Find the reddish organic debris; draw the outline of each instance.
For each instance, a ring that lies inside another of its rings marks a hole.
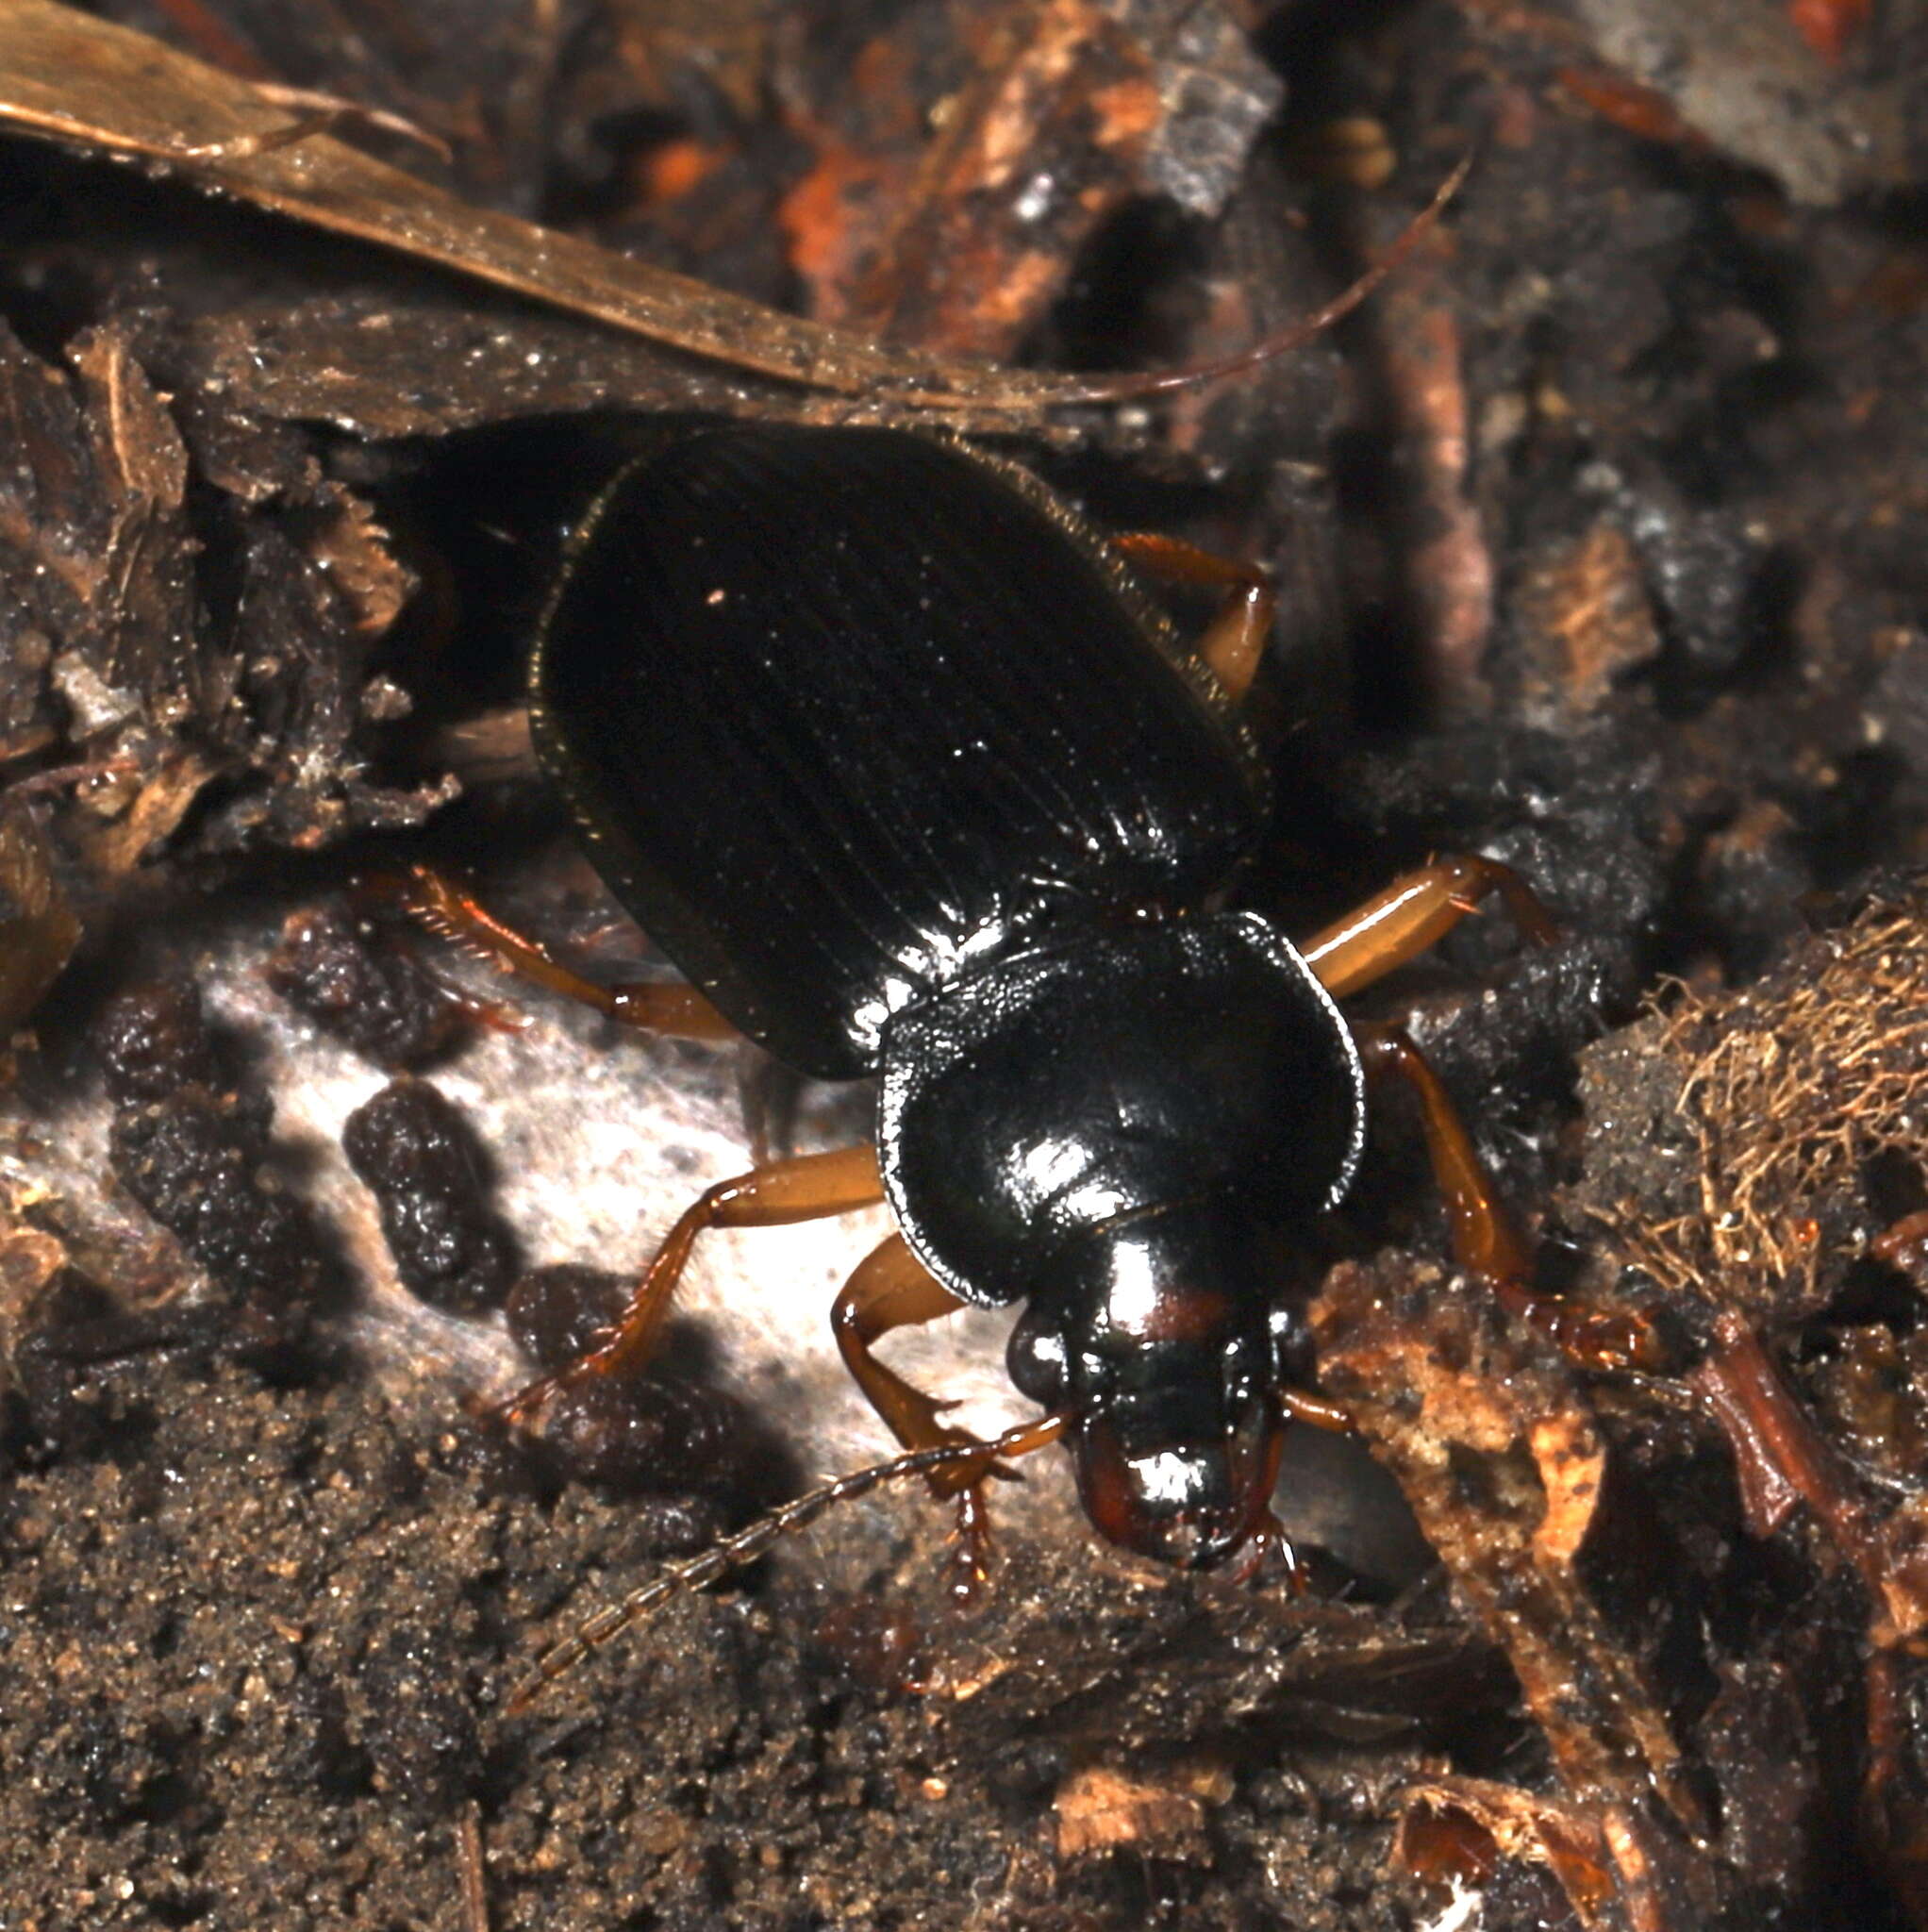
[[[1491,1636],[1505,1651],[1552,1748],[1562,1780],[1575,1796],[1638,1809],[1656,1794],[1687,1833],[1703,1830],[1702,1808],[1685,1777],[1681,1750],[1645,1674],[1589,1596],[1575,1565],[1592,1527],[1606,1476],[1606,1441],[1565,1371],[1497,1326],[1493,1308],[1471,1291],[1455,1292],[1437,1268],[1388,1262],[1370,1270],[1344,1263],[1330,1275],[1312,1314],[1323,1384],[1346,1405],[1363,1434],[1393,1470],[1426,1535]]]
[[[1206,1829],[1209,1804],[1222,1803],[1231,1794],[1232,1781],[1222,1767],[1188,1767],[1188,1774],[1155,1782],[1095,1767],[1072,1774],[1054,1794],[1057,1857],[1063,1862],[1120,1852],[1179,1861],[1207,1857]]]
[[[1560,67],[1555,77],[1561,89],[1620,129],[1639,139],[1684,146],[1705,146],[1704,139],[1680,115],[1667,96],[1655,89],[1642,86],[1611,70]]]
[[[1799,35],[1816,54],[1830,61],[1839,62],[1856,36],[1867,27],[1872,11],[1872,0],[1788,0],[1788,13]]]
[[[443,190],[373,158],[338,137],[364,116],[332,103],[294,109],[280,94],[175,54],[143,36],[43,0],[3,0],[7,36],[0,40],[0,124],[109,155],[161,163],[211,195],[233,196],[258,208],[607,325],[672,354],[665,360],[630,343],[630,368],[614,391],[633,403],[660,402],[676,388],[706,394],[715,408],[845,420],[851,397],[874,420],[945,421],[961,429],[1034,425],[1047,409],[1089,398],[1092,381],[906,350],[774,309],[488,208],[470,207]],[[1180,196],[1224,189],[1232,169],[1191,166],[1191,124],[1157,187]],[[1220,116],[1209,98],[1196,125],[1209,142],[1222,120],[1251,132],[1274,92],[1255,68],[1256,98],[1242,116]],[[1126,88],[1121,119],[1128,129],[1146,105],[1141,92]],[[689,384],[683,357],[718,365]],[[1172,7],[1182,47],[1191,7]],[[745,375],[769,379],[754,397],[743,392]],[[1226,26],[1220,42],[1238,52],[1238,37]]]
[[[1705,1708],[1694,1674],[1668,1658],[1677,1582],[1642,1485],[1564,1367],[1522,1335],[1502,1332],[1476,1286],[1449,1286],[1433,1268],[1385,1260],[1370,1271],[1342,1264],[1313,1311],[1325,1383],[1346,1400],[1375,1452],[1395,1474],[1462,1600],[1507,1655],[1550,1752],[1558,1795],[1453,1779],[1413,1791],[1401,1843],[1408,1869],[1465,1886],[1521,1861],[1554,1873],[1576,1919],[1591,1932],[1691,1932],[1754,1896],[1799,1893],[1819,1857],[1816,1770],[1789,1743],[1838,1709],[1838,1685],[1816,1658],[1798,1613],[1744,1659],[1721,1655],[1735,1630],[1704,1634],[1715,1674],[1731,1677],[1735,1692]],[[1705,1605],[1727,1588],[1717,1576],[1691,1584]]]
[[[1713,151],[1773,175],[1797,205],[1833,206],[1854,194],[1897,187],[1920,165],[1909,125],[1913,74],[1901,71],[1919,58],[1919,23],[1902,12],[1878,13],[1864,0],[1709,0],[1686,10],[1666,0],[1559,0],[1527,8],[1504,0],[1465,0],[1465,9],[1493,42],[1533,46],[1550,65],[1548,78],[1571,97],[1639,139]]]
[[[1663,646],[1633,542],[1615,524],[1602,521],[1578,539],[1555,541],[1528,559],[1515,611],[1524,663],[1521,702],[1525,714],[1552,728],[1571,728],[1599,709],[1616,682],[1653,661]]]
[[[1476,506],[1468,491],[1471,449],[1460,329],[1452,303],[1441,297],[1442,247],[1430,246],[1386,295],[1370,324],[1381,340],[1388,425],[1404,457],[1404,499],[1399,509],[1410,531],[1404,587],[1416,638],[1420,675],[1432,706],[1448,718],[1482,708],[1490,701],[1483,677],[1493,613],[1493,564]]]
[[[1791,1393],[1762,1344],[1738,1315],[1727,1314],[1718,1324],[1717,1343],[1692,1379],[1730,1443],[1752,1533],[1764,1538],[1784,1524],[1798,1502],[1811,1513],[1824,1560],[1849,1566],[1860,1580],[1868,1603],[1867,1749],[1859,1818],[1872,1853],[1887,1864],[1898,1892],[1918,1916],[1928,1902],[1928,1787],[1923,1786],[1910,1712],[1924,1682],[1920,1656],[1928,1617],[1928,1495],[1915,1480],[1901,1504],[1881,1507],[1851,1474]]]
[[[1510,1865],[1543,1870],[1555,1877],[1559,1896],[1546,1901],[1549,1912],[1566,1904],[1584,1927],[1609,1924],[1620,1890],[1604,1828],[1590,1807],[1530,1793],[1511,1786],[1467,1777],[1419,1780],[1404,1791],[1395,1857],[1408,1872],[1435,1882],[1485,1893]]]
[[[934,27],[928,13],[911,8],[835,71],[812,75],[831,122],[806,110],[799,124],[818,158],[786,199],[782,220],[819,315],[894,340],[919,341],[948,354],[1011,357],[1044,320],[1086,242],[1133,198],[1164,192],[1199,216],[1216,214],[1238,178],[1250,142],[1279,98],[1276,85],[1218,5],[1119,6],[1116,0],[1008,0],[998,8],[952,8]],[[939,102],[942,124],[934,141],[928,127]]]

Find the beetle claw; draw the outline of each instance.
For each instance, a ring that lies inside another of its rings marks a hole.
[[[492,1407],[492,1413],[504,1424],[513,1429],[528,1431],[540,1413],[560,1391],[579,1377],[583,1365],[578,1365],[541,1375]]]
[[[993,1541],[989,1518],[980,1489],[974,1487],[964,1491],[958,1498],[957,1524],[949,1559],[946,1591],[954,1605],[961,1611],[979,1607],[989,1591],[993,1564]]]

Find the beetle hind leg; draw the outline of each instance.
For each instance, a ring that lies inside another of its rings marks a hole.
[[[921,1264],[901,1235],[891,1235],[862,1261],[840,1291],[833,1307],[832,1324],[845,1364],[873,1407],[906,1451],[972,1441],[969,1433],[942,1424],[939,1418],[952,1404],[921,1391],[873,1357],[871,1345],[893,1329],[933,1321],[965,1307]],[[999,1468],[971,1475],[968,1465],[962,1472],[943,1472],[929,1477],[935,1494],[956,1498],[958,1537],[951,1591],[960,1604],[973,1601],[989,1577],[991,1544],[990,1522],[983,1488],[988,1474],[1009,1474]]]
[[[496,918],[468,891],[430,866],[415,863],[397,873],[362,880],[362,894],[396,905],[420,924],[497,967],[600,1012],[622,1024],[682,1038],[728,1041],[741,1036],[696,988],[675,981],[637,982],[606,986],[588,979],[561,963],[539,941]]]
[[[1438,1076],[1408,1037],[1396,1027],[1358,1028],[1358,1043],[1369,1074],[1403,1079],[1419,1103],[1436,1180],[1447,1207],[1454,1257],[1457,1267],[1488,1282],[1506,1309],[1535,1325],[1580,1367],[1598,1369],[1653,1365],[1655,1341],[1645,1324],[1631,1317],[1604,1312],[1567,1299],[1537,1292],[1530,1286],[1531,1254],[1503,1207],[1458,1113]]]

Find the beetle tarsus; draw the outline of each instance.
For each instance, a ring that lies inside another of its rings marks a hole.
[[[993,1566],[994,1545],[990,1516],[984,1498],[982,1478],[964,1487],[957,1492],[957,1521],[946,1575],[946,1592],[956,1609],[968,1612],[980,1607],[989,1593]],[[990,1465],[984,1473],[1016,1474],[1000,1465]],[[934,1488],[941,1472],[934,1472],[931,1478]]]
[[[1296,1596],[1306,1594],[1310,1588],[1310,1575],[1278,1517],[1269,1508],[1262,1513],[1252,1535],[1225,1574],[1225,1581],[1235,1586],[1251,1584],[1269,1568],[1276,1569],[1288,1594]]]
[[[1255,563],[1222,558],[1187,542],[1153,532],[1127,532],[1113,536],[1112,547],[1144,570],[1169,583],[1222,591],[1223,605],[1198,641],[1196,652],[1235,704],[1243,699],[1255,676],[1272,630],[1279,600],[1272,574]]]
[[[1663,1365],[1664,1352],[1650,1324],[1635,1314],[1597,1309],[1566,1298],[1539,1293],[1515,1281],[1495,1284],[1501,1301],[1511,1313],[1540,1330],[1576,1366],[1595,1371],[1654,1370]]]
[[[1556,942],[1559,928],[1528,882],[1511,867],[1478,855],[1448,855],[1397,878],[1365,903],[1304,943],[1300,951],[1335,999],[1361,990],[1426,952],[1488,894],[1497,891],[1524,940],[1537,947]]]
[[[844,1363],[871,1404],[907,1451],[968,1442],[973,1439],[938,1419],[956,1403],[929,1396],[875,1358],[871,1345],[894,1329],[942,1318],[965,1306],[939,1283],[910,1251],[901,1236],[892,1235],[871,1253],[852,1274],[833,1305],[832,1325]],[[983,1487],[987,1477],[1016,1480],[1017,1473],[1001,1464],[971,1474],[970,1469],[939,1468],[928,1478],[934,1494],[940,1498],[956,1496],[958,1507],[958,1563],[972,1578],[967,1585],[954,1577],[951,1594],[960,1600],[980,1594],[989,1576],[989,1516]]]
[[[1587,1369],[1654,1367],[1660,1358],[1656,1339],[1637,1316],[1596,1309],[1536,1291],[1529,1284],[1532,1256],[1501,1203],[1460,1117],[1438,1076],[1410,1039],[1397,1027],[1360,1028],[1359,1044],[1369,1073],[1403,1079],[1418,1101],[1437,1183],[1446,1202],[1454,1262],[1489,1284],[1506,1309],[1537,1327],[1577,1366]]]
[[[433,867],[417,861],[398,873],[369,874],[356,883],[356,894],[366,903],[392,907],[427,930],[499,972],[515,975],[627,1026],[679,1038],[725,1041],[739,1037],[737,1030],[696,988],[678,981],[639,981],[604,986],[565,967],[543,944],[493,915],[474,893]]]

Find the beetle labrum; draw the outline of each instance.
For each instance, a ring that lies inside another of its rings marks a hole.
[[[773,1161],[706,1191],[666,1237],[619,1326],[568,1375],[607,1374],[647,1357],[701,1229],[788,1224],[888,1202],[900,1228],[860,1264],[836,1301],[832,1324],[850,1372],[908,1452],[969,1444],[934,1401],[872,1355],[880,1336],[970,1305],[1025,1304],[1006,1356],[1013,1383],[1053,1413],[1021,1446],[1063,1435],[1089,1519],[1109,1541],[1187,1568],[1221,1565],[1265,1535],[1284,1422],[1343,1418],[1286,1382],[1281,1317],[1295,1291],[1291,1235],[1345,1195],[1362,1150],[1369,1070],[1403,1076],[1418,1094],[1460,1263],[1578,1347],[1599,1342],[1585,1315],[1530,1296],[1524,1259],[1439,1083],[1403,1035],[1349,1028],[1335,1002],[1421,953],[1491,891],[1536,941],[1553,929],[1524,881],[1488,858],[1444,858],[1407,875],[1302,946],[1222,897],[1264,826],[1266,772],[1238,712],[1274,614],[1265,576],[1159,537],[1104,538],[1025,470],[956,442],[908,431],[668,422],[596,497],[573,536],[532,656],[530,717],[538,753],[598,872],[690,983],[595,987],[425,870],[408,887],[417,912],[512,967],[633,1024],[693,1037],[748,1036],[806,1074],[881,1080],[876,1144]],[[1229,593],[1194,654],[1125,563]],[[929,1471],[934,1487],[957,1497],[966,1566],[983,1562],[987,1458],[960,1455]],[[519,1396],[513,1413],[539,1409],[554,1378]]]

